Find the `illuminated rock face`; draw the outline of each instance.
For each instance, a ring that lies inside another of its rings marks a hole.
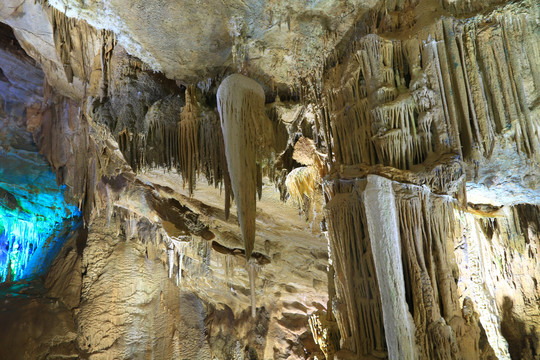
[[[70,231],[66,232],[65,227],[76,229],[80,224],[80,213],[76,206],[66,203],[61,189],[57,186],[55,177],[45,160],[41,158],[41,164],[31,163],[32,167],[41,165],[43,171],[35,178],[26,177],[27,181],[8,182],[14,178],[4,176],[0,184],[3,195],[0,211],[0,281],[16,281],[44,274],[62,247]],[[21,158],[17,159],[17,164],[10,163],[5,156],[1,158],[4,164],[11,169],[18,168],[23,172],[28,164],[21,164]]]
[[[2,27],[0,58],[0,66],[3,70],[0,84],[2,103],[0,107],[0,212],[0,282],[21,280],[45,274],[48,268],[62,247],[71,230],[79,226],[80,212],[76,206],[67,202],[64,197],[64,186],[59,186],[51,167],[44,156],[40,155],[31,135],[26,129],[26,117],[32,110],[25,111],[25,105],[30,109],[39,105],[43,98],[43,73],[15,42],[13,35],[8,28]]]
[[[56,181],[56,177],[46,159],[37,153],[37,148],[32,149],[32,143],[28,144],[28,149],[21,149],[22,143],[3,144],[11,147],[10,152],[0,152],[0,280],[3,282],[7,280],[15,281],[39,275],[43,275],[62,247],[64,242],[70,231],[65,229],[76,229],[80,224],[80,212],[76,206],[65,201],[64,193],[65,186],[59,187]]]
[[[0,347],[0,358],[33,358],[300,359],[535,359],[540,353],[539,266],[540,236],[540,134],[538,5],[526,0],[503,4],[498,0],[288,1],[232,0],[162,4],[141,1],[7,0],[0,4],[0,19],[15,30],[0,26],[0,276],[11,284],[0,286]],[[29,283],[19,281],[29,275],[36,280]],[[11,344],[27,344],[23,352]]]

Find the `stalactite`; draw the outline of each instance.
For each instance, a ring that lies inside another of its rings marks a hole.
[[[449,145],[455,153],[459,154],[463,159],[463,153],[459,130],[457,107],[455,98],[452,93],[451,76],[446,49],[444,41],[439,41],[433,45],[437,48],[433,50],[438,64],[439,77],[442,101],[442,105],[447,113],[447,127],[451,132],[449,135]],[[444,37],[444,27],[442,23],[440,25],[442,35],[440,36]]]
[[[106,30],[101,30],[101,46],[100,55],[102,76],[99,96],[102,102],[106,96],[110,96],[109,90],[109,86],[112,82],[111,61],[113,54],[114,49],[116,45],[116,39],[114,33]]]
[[[360,91],[364,86],[357,84],[362,80],[358,79],[352,83],[350,88],[346,88],[339,92],[334,90],[329,90],[327,95],[329,111],[333,113],[332,128],[336,151],[336,156],[339,163],[347,164],[360,163],[371,163],[375,162],[373,145],[371,143],[372,134],[371,125],[371,112],[369,111],[367,95]]]
[[[486,99],[484,91],[484,85],[482,82],[481,74],[478,67],[475,40],[476,32],[474,28],[465,28],[465,38],[464,49],[466,54],[465,58],[470,90],[471,102],[474,113],[473,121],[475,121],[479,130],[482,141],[482,145],[486,154],[489,152],[493,145],[493,132],[491,124],[493,119],[490,119],[486,107]]]
[[[257,161],[272,143],[273,139],[268,135],[272,133],[271,124],[266,116],[264,106],[265,98],[263,89],[258,83],[242,75],[235,74],[228,77],[220,84],[217,94],[218,110],[220,116],[224,142],[224,147],[232,191],[236,202],[238,218],[243,238],[250,279],[252,310],[252,317],[256,316],[255,284],[254,263],[250,258],[254,247],[255,239],[256,198],[258,189],[262,185],[262,181],[258,182],[258,168]],[[228,215],[229,195],[226,193],[226,214]],[[226,182],[226,192],[228,184]]]
[[[111,196],[112,195],[111,192],[110,187],[107,185],[105,185],[105,192],[106,204],[107,224],[108,229],[110,226],[111,218],[113,214],[112,209],[113,206]]]
[[[415,105],[410,95],[396,99],[395,101],[381,105],[372,110],[374,117],[374,125],[378,128],[378,132],[373,136],[373,140],[378,156],[382,163],[402,169],[407,169],[413,164],[414,156],[413,139],[416,140],[416,128],[414,116]]]
[[[54,41],[57,52],[63,65],[64,72],[69,83],[73,83],[73,71],[70,60],[71,56],[71,52],[73,49],[71,42],[70,29],[73,20],[69,19],[61,12],[53,8],[49,8],[52,14],[52,26],[54,34]]]
[[[200,113],[195,93],[195,87],[189,87],[186,91],[186,104],[181,113],[181,119],[178,125],[179,129],[178,140],[179,146],[177,146],[178,152],[177,156],[180,160],[180,170],[184,177],[184,181],[188,183],[190,194],[193,193],[196,177],[197,167],[199,163],[199,123]],[[177,143],[173,139],[173,144]]]
[[[521,131],[525,132],[523,139],[529,156],[533,156],[540,157],[540,137],[535,128],[538,126],[538,119],[532,118],[529,109],[526,92],[524,86],[522,76],[523,69],[521,65],[520,60],[517,55],[521,53],[518,47],[521,41],[519,39],[521,31],[520,26],[521,20],[518,14],[513,20],[507,14],[501,21],[503,29],[504,38],[507,51],[504,53],[507,55],[511,73],[511,80],[513,80],[513,87],[517,101],[516,105],[521,114],[520,119]],[[529,51],[535,50],[531,48]]]
[[[173,248],[169,248],[168,250],[167,248],[168,265],[169,269],[168,270],[168,277],[171,278],[172,278],[174,266],[175,259],[174,261],[175,256],[175,252]]]
[[[268,120],[264,112],[264,104],[265,98],[263,89],[258,83],[244,76],[236,74],[230,76],[223,81],[217,91],[218,111],[220,116],[225,148],[226,158],[231,181],[231,185],[235,199],[246,252],[246,258],[250,258],[255,239],[256,196],[257,190],[257,155],[267,146],[268,141],[265,137],[265,126],[264,121]]]
[[[200,167],[202,172],[205,176],[209,184],[216,186],[220,185],[223,181],[224,174],[226,170],[226,161],[223,161],[223,139],[218,115],[213,112],[201,114],[201,118],[199,122],[199,151],[198,149]]]
[[[177,282],[178,287],[182,282],[182,273],[184,260],[185,252],[186,242],[175,242],[175,245],[178,258],[178,263]]]
[[[234,256],[228,253],[224,255],[225,259],[224,264],[225,262],[225,273],[226,285],[229,290],[231,287],[231,282],[230,284],[231,276],[231,272],[233,272],[232,257]]]
[[[177,124],[164,123],[158,119],[150,119],[147,135],[141,138],[143,139],[141,146],[144,154],[142,163],[144,167],[153,168],[162,166],[169,170],[176,169],[180,169],[180,159],[179,148],[183,145],[179,145],[179,130]],[[124,152],[121,147],[122,152]]]
[[[182,285],[182,272],[184,260],[185,253],[185,249],[187,245],[192,243],[192,240],[190,236],[171,237],[165,232],[162,236],[162,240],[167,246],[167,250],[169,278],[172,278],[173,273],[176,259],[178,262],[176,277],[176,282],[177,286]]]

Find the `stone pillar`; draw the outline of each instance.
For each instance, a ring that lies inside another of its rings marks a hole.
[[[406,302],[401,251],[401,247],[395,199],[391,180],[375,175],[367,175],[367,185],[364,192],[364,202],[369,234],[380,292],[383,314],[384,327],[389,358],[393,360],[402,360],[417,359],[415,340],[415,327]]]

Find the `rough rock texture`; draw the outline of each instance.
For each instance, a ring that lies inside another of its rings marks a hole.
[[[290,85],[295,77],[323,63],[326,56],[343,37],[357,18],[368,8],[375,5],[375,1],[352,1],[344,3],[331,1],[295,1],[284,3],[277,1],[244,1],[228,1],[180,2],[173,4],[138,2],[128,4],[122,1],[94,1],[87,3],[80,1],[49,1],[58,11],[65,11],[68,16],[84,20],[98,29],[105,29],[116,33],[119,44],[157,71],[161,71],[169,77],[193,83],[215,77],[226,66],[246,66],[260,78]],[[149,26],[139,26],[141,21]]]
[[[539,266],[535,255],[538,250],[538,226],[536,225],[539,214],[538,206],[525,204],[491,209],[492,213],[459,214],[459,230],[462,236],[456,239],[455,252],[461,280],[458,285],[464,295],[470,298],[480,315],[480,321],[492,322],[490,331],[499,333],[506,339],[510,356],[514,359],[529,359],[538,354],[538,317],[537,312],[539,295],[537,284]],[[502,234],[514,234],[510,236]],[[520,294],[517,298],[514,294]]]
[[[169,279],[166,262],[157,261],[166,251],[165,246],[156,247],[154,244],[134,243],[132,238],[123,239],[112,225],[107,226],[106,216],[94,220],[89,228],[81,266],[84,273],[81,290],[81,301],[75,313],[77,320],[78,333],[77,342],[79,348],[91,359],[150,357],[158,358],[211,359],[209,348],[204,335],[204,309],[200,300],[190,293],[185,294],[180,291],[173,280]]]
[[[179,359],[534,359],[540,355],[539,299],[540,139],[539,6],[533,1],[411,0],[377,1],[271,1],[149,2],[52,0],[48,1],[10,0],[0,3],[0,160],[7,171],[0,172],[0,185],[18,174],[35,175],[37,162],[2,161],[25,156],[49,162],[58,186],[65,186],[65,199],[82,212],[82,226],[67,240],[45,277],[1,285],[0,358]],[[12,208],[32,192],[49,190],[24,182],[16,195],[2,193],[0,205]],[[257,91],[256,98],[223,80],[231,74]],[[265,121],[257,130],[246,127],[255,117]],[[243,234],[244,218],[251,219],[249,239]],[[243,190],[255,202],[241,207]],[[0,241],[12,236],[8,228],[1,227]],[[244,123],[236,129],[228,125],[232,119]],[[247,139],[249,147],[230,148]],[[241,106],[226,108],[236,98]]]
[[[52,299],[44,295],[45,289],[39,285],[22,283],[18,288],[2,289],[2,306],[0,310],[0,318],[2,325],[0,343],[2,358],[9,359],[51,359],[55,358],[72,359],[79,358],[75,340],[77,336],[76,326],[71,313],[67,307],[56,299]],[[32,289],[34,285],[38,289]]]

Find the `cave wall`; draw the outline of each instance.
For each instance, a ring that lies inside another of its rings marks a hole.
[[[55,173],[57,183],[66,185],[66,198],[83,212],[83,227],[69,239],[44,281],[45,289],[31,282],[20,301],[14,290],[5,291],[9,300],[0,315],[7,326],[0,345],[9,358],[44,358],[56,356],[91,358],[269,359],[346,358],[532,359],[538,355],[538,205],[540,127],[537,4],[529,0],[511,3],[446,1],[388,1],[376,4],[353,4],[338,26],[335,13],[347,8],[323,2],[307,13],[294,4],[288,10],[283,31],[270,21],[270,30],[261,32],[229,22],[236,30],[229,39],[202,32],[216,41],[215,46],[231,47],[232,56],[220,52],[203,59],[177,48],[198,40],[189,38],[180,44],[158,41],[146,28],[133,31],[133,12],[113,27],[117,5],[71,3],[68,11],[56,2],[12,1],[0,11],[24,50],[40,63],[46,78],[42,94],[36,93],[22,120]],[[261,199],[253,215],[257,226],[252,252],[246,248],[238,224],[228,168],[216,99],[217,85],[237,68],[263,85],[269,124],[260,136],[273,137],[274,153],[260,154],[253,178]],[[313,33],[285,63],[269,62],[284,51],[274,49],[275,42],[296,43],[281,32],[293,38]],[[24,353],[12,350],[24,335],[30,339]],[[198,60],[170,62],[170,52]],[[16,327],[12,313],[18,313],[30,327]],[[246,250],[256,276],[249,285]],[[48,319],[59,319],[54,328],[45,330]],[[288,192],[295,201],[280,203]],[[250,289],[255,295],[252,317]],[[277,85],[267,78],[275,72]],[[27,19],[37,19],[31,28]]]

